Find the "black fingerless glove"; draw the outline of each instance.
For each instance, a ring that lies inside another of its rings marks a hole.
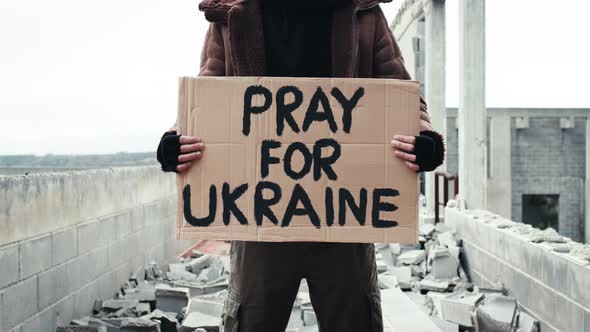
[[[442,164],[444,160],[445,150],[444,141],[441,135],[432,131],[421,131],[419,136],[414,136],[416,137],[414,154],[416,155],[416,163],[420,168],[420,172],[425,172],[432,171]]]
[[[180,135],[177,135],[177,131],[170,131],[163,134],[157,149],[157,159],[161,166],[162,171],[167,172],[176,172],[176,168],[178,165],[178,158],[180,154]]]

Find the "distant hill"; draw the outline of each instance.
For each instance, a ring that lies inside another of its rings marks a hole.
[[[38,169],[81,169],[100,168],[122,166],[152,165],[157,164],[155,152],[133,153],[120,152],[122,153],[110,154],[84,155],[56,155],[50,154],[42,156],[28,155],[0,155],[0,168]]]

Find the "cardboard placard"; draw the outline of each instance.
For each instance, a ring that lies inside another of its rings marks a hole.
[[[418,236],[418,174],[408,169],[394,154],[390,143],[394,134],[417,135],[419,131],[419,86],[418,82],[383,79],[333,79],[245,77],[233,78],[202,77],[180,79],[178,123],[179,134],[199,136],[207,146],[202,157],[187,173],[178,175],[178,200],[177,239],[205,239],[263,241],[382,242],[416,243]]]

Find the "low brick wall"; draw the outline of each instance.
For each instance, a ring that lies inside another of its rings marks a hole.
[[[486,211],[461,211],[454,207],[446,207],[445,212],[445,224],[456,230],[462,239],[467,273],[477,285],[485,287],[502,283],[518,301],[521,307],[541,321],[541,331],[590,331],[590,266],[584,264],[569,254],[559,253],[553,250],[546,243],[532,243],[526,235],[521,235],[509,228],[502,229],[497,227],[498,222],[506,223],[507,221]]]
[[[143,274],[142,268],[152,260],[164,264],[191,245],[190,241],[175,241],[175,176],[162,174],[156,167],[125,168],[57,173],[12,177],[0,177],[0,331],[55,331],[56,325],[91,313],[94,300],[112,298],[121,284],[133,273]]]

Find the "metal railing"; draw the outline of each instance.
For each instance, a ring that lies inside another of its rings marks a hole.
[[[435,172],[435,184],[434,189],[435,207],[435,225],[440,221],[439,208],[440,205],[445,206],[449,200],[449,182],[452,181],[454,182],[453,187],[454,189],[453,198],[455,198],[459,191],[458,174],[451,174],[447,172]],[[441,176],[443,179],[443,203],[440,202],[439,187],[439,179]]]

